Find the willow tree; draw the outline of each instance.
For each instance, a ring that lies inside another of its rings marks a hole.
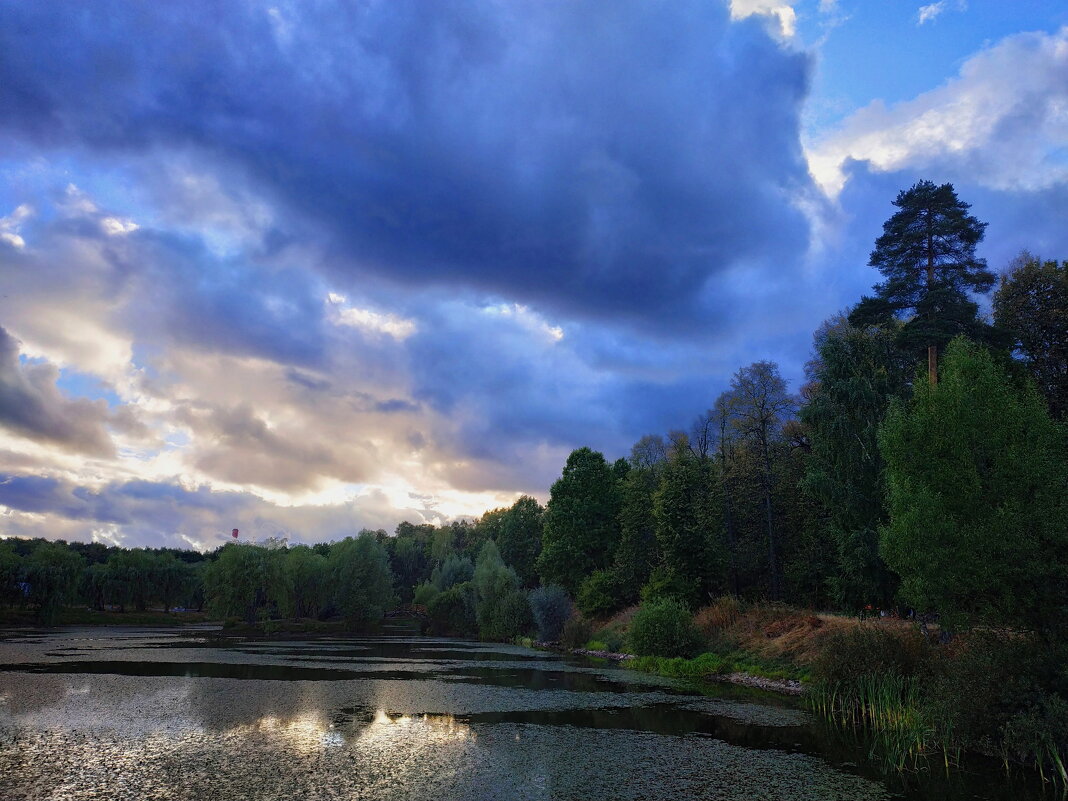
[[[988,293],[995,283],[995,276],[975,253],[976,246],[983,238],[986,225],[968,213],[969,205],[959,200],[951,184],[936,185],[923,179],[899,194],[892,204],[900,209],[887,220],[870,256],[869,265],[879,270],[886,280],[874,286],[875,296],[864,296],[850,316],[850,322],[861,328],[898,318],[906,321],[900,331],[901,344],[908,348],[926,347],[928,361],[928,380],[933,385],[937,383],[937,356],[939,349],[957,335],[964,334],[973,338],[983,325],[978,318],[978,307],[968,293]]]

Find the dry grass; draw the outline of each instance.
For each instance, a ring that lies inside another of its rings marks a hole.
[[[600,623],[597,627],[601,629],[607,628],[611,628],[623,631],[629,630],[630,623],[640,606],[634,605],[619,612],[610,618]]]
[[[905,621],[889,619],[862,621],[856,618],[827,614],[820,614],[779,604],[748,604],[732,598],[721,598],[695,613],[695,624],[709,640],[723,642],[766,659],[782,659],[807,667],[812,665],[825,646],[826,642],[837,634],[847,632],[865,625],[874,625],[893,632],[910,641],[917,637],[913,625]]]

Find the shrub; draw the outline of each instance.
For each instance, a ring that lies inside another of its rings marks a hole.
[[[1027,709],[1049,681],[1049,669],[1034,642],[1021,636],[976,631],[936,650],[922,672],[924,701],[940,742],[966,748],[986,744],[1017,713]]]
[[[829,637],[821,653],[816,658],[812,670],[816,679],[828,682],[852,681],[862,675],[881,673],[893,674],[905,677],[912,676],[922,661],[926,651],[925,643],[917,633],[885,630],[876,625],[866,625],[845,631],[836,632]]]
[[[579,615],[575,615],[568,620],[564,625],[561,635],[561,644],[566,648],[573,649],[582,648],[592,635],[592,627],[590,623]]]
[[[428,615],[430,619],[430,628],[433,633],[460,636],[472,636],[477,633],[476,610],[476,593],[473,583],[464,582],[440,593],[428,605]]]
[[[530,593],[529,600],[531,610],[537,631],[538,639],[544,642],[553,642],[559,640],[565,623],[573,614],[573,605],[565,590],[556,584],[537,588]]]
[[[527,594],[520,590],[515,590],[500,598],[490,614],[483,614],[480,623],[480,634],[483,638],[504,641],[511,640],[530,631],[533,621]]]
[[[428,606],[435,597],[439,594],[439,590],[433,583],[426,581],[417,586],[415,590],[412,603],[419,606]]]
[[[1068,702],[1056,695],[1040,692],[1027,708],[1012,717],[1002,728],[1003,751],[1007,755],[1025,764],[1035,764],[1044,780],[1046,768],[1050,768],[1063,785],[1068,785],[1068,771],[1064,768],[1068,758]]]
[[[475,568],[473,582],[477,592],[476,615],[480,638],[488,640],[509,640],[517,634],[523,633],[530,626],[530,614],[526,594],[519,589],[519,581],[515,572],[504,563],[494,542],[490,539],[482,546]]]
[[[691,656],[700,650],[701,637],[694,625],[690,613],[682,603],[674,599],[665,598],[644,603],[635,615],[631,625],[629,636],[632,651],[639,656]]]
[[[624,637],[618,626],[614,624],[610,624],[595,632],[594,639],[605,646],[603,648],[590,650],[603,650],[616,653],[621,652],[624,646]]]

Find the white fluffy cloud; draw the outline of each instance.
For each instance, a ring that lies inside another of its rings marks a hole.
[[[844,168],[848,160],[867,161],[877,172],[939,165],[940,171],[997,190],[1037,190],[1068,181],[1068,30],[1068,26],[1053,33],[1026,33],[1010,36],[967,60],[956,78],[909,101],[888,107],[879,100],[853,114],[841,126],[809,150],[810,171],[829,194],[837,195],[846,180]]]
[[[790,2],[782,2],[782,0],[731,0],[730,11],[732,19],[742,19],[750,16],[757,15],[768,17],[777,21],[781,35],[787,38],[793,37],[796,33],[797,16],[793,6],[797,0]],[[833,3],[829,4],[833,7]]]

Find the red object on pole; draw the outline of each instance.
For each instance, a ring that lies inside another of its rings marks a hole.
[[[239,535],[239,530],[235,527],[232,531],[232,537],[236,539]]]

